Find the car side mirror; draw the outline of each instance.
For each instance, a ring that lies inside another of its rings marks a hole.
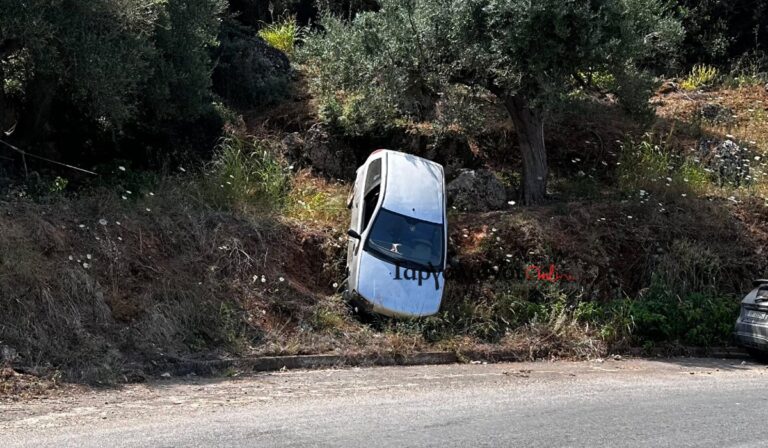
[[[354,229],[350,229],[347,231],[347,235],[352,238],[360,240],[361,239],[361,235],[356,231]]]

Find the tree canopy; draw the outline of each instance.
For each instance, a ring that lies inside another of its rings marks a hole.
[[[630,104],[644,104],[638,97],[647,99],[650,85],[643,71],[644,66],[672,56],[683,34],[679,21],[672,17],[660,0],[601,0],[579,1],[544,0],[532,2],[528,0],[382,0],[380,11],[360,13],[351,23],[329,16],[322,23],[324,30],[309,39],[304,49],[304,59],[314,76],[314,86],[329,108],[337,108],[347,123],[368,129],[397,119],[430,120],[440,99],[457,84],[489,91],[505,106],[516,126],[523,158],[523,200],[528,203],[540,202],[545,195],[547,171],[542,122],[543,112],[589,80],[590,74],[599,73],[613,77],[616,93]]]

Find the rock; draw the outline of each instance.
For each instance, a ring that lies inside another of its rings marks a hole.
[[[701,107],[699,111],[700,116],[704,119],[711,122],[721,124],[732,122],[734,113],[731,109],[715,103],[708,103]]]
[[[505,187],[491,171],[483,169],[476,170],[461,170],[457,178],[449,183],[447,186],[448,201],[450,205],[454,206],[461,211],[486,211],[502,209],[506,206],[506,194]]]
[[[9,346],[4,345],[0,345],[0,364],[4,364],[9,365],[13,363],[17,359],[18,355],[17,351],[13,348]]]
[[[288,160],[292,162],[300,162],[303,156],[304,150],[304,141],[298,132],[293,132],[286,135],[281,142],[283,149],[283,153]]]
[[[665,81],[660,87],[657,92],[659,94],[668,94],[676,92],[680,90],[679,84],[673,81]]]
[[[703,139],[699,141],[698,150],[698,155],[702,163],[712,172],[716,175],[720,185],[728,183],[738,186],[742,185],[749,180],[750,170],[750,158],[748,150],[740,146],[732,140],[728,139],[721,141],[707,139]]]
[[[354,152],[348,145],[332,134],[322,126],[318,124],[312,127],[306,134],[304,140],[304,158],[310,163],[313,168],[321,173],[333,178],[342,179],[351,179],[354,175],[357,165],[356,157]]]

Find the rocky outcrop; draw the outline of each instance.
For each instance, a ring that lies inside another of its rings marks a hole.
[[[478,212],[502,209],[507,205],[507,196],[505,187],[491,171],[483,169],[476,170],[461,170],[457,178],[449,183],[447,187],[448,203],[459,210]]]
[[[350,146],[331,133],[324,127],[318,124],[308,130],[305,134],[293,133],[287,135],[282,142],[284,156],[291,162],[303,166],[311,166],[313,170],[328,177],[339,179],[352,179],[358,164],[354,152]]]

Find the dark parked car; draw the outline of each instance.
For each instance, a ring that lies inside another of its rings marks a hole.
[[[750,354],[763,360],[768,359],[768,279],[759,279],[754,282],[755,287],[750,293],[746,295],[742,301],[740,314],[736,322],[734,335],[738,344],[746,349]]]

